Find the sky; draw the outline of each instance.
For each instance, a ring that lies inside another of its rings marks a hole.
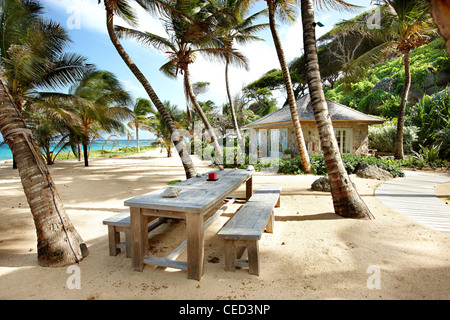
[[[133,98],[148,98],[144,89],[124,63],[113,46],[108,36],[106,28],[106,16],[103,1],[99,4],[97,0],[42,0],[41,4],[45,7],[46,15],[66,28],[72,41],[67,51],[81,54],[88,58],[89,62],[95,64],[97,69],[109,71],[116,75]],[[146,77],[159,97],[163,101],[168,100],[183,110],[186,105],[181,75],[178,79],[170,79],[162,74],[158,69],[167,61],[165,54],[143,46],[132,40],[121,40],[123,46],[130,56]],[[269,28],[257,35],[266,41],[258,41],[238,48],[247,58],[249,62],[248,70],[230,67],[229,77],[232,95],[239,93],[244,86],[258,79],[269,70],[280,67]],[[197,97],[199,101],[212,100],[218,106],[226,103],[225,80],[225,64],[211,63],[199,56],[190,67],[191,83],[205,81],[210,82],[209,91]],[[289,24],[279,23],[278,29],[287,61],[291,61],[295,58],[303,54],[302,31],[302,26],[300,17],[293,23]],[[317,38],[332,29],[333,25],[345,19],[349,19],[368,9],[371,4],[371,0],[347,0],[347,2],[363,7],[355,12],[343,12],[327,10],[316,10],[316,21],[320,21],[325,26],[316,28]],[[133,5],[139,19],[139,29],[164,36],[166,35],[161,23],[158,19],[150,16],[141,8],[137,5]],[[263,9],[267,6],[265,1],[259,0],[252,8],[255,12]],[[284,93],[274,91],[274,96],[281,103],[285,101]],[[115,24],[127,26],[126,22],[115,16]],[[151,138],[152,134],[143,132],[139,135],[147,139]],[[262,19],[257,23],[268,23],[268,17]]]

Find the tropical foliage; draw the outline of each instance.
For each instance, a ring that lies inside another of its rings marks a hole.
[[[400,11],[399,6],[403,1],[386,1],[380,8],[382,29],[368,30],[366,24],[357,25],[361,21],[366,21],[375,11],[370,10],[337,25],[318,40],[318,54],[321,76],[327,98],[355,108],[362,112],[376,115],[397,121],[406,75],[402,55],[401,36],[409,35],[411,86],[413,93],[408,99],[410,105],[406,112],[406,125],[419,127],[418,139],[425,148],[441,144],[440,157],[448,157],[448,128],[444,120],[446,115],[445,99],[430,98],[418,99],[427,89],[423,85],[450,67],[450,63],[444,41],[440,37],[428,45],[413,49],[437,36],[427,13],[421,14],[422,7],[410,3]],[[43,7],[38,1],[10,1],[2,5],[2,65],[9,89],[32,129],[47,162],[51,164],[62,149],[70,145],[75,152],[83,138],[86,142],[105,133],[123,132],[123,113],[108,124],[96,120],[97,124],[89,124],[90,136],[81,133],[81,108],[88,108],[87,99],[75,101],[74,91],[67,95],[43,93],[41,89],[62,89],[93,72],[94,68],[83,56],[65,52],[70,39],[63,27],[42,17]],[[166,38],[148,32],[116,27],[117,34],[130,37],[168,53],[169,61],[160,68],[170,76],[189,73],[187,66],[195,61],[198,52],[214,60],[245,66],[245,56],[234,48],[235,43],[241,44],[260,39],[257,35],[269,23],[256,23],[267,11],[253,12],[247,1],[232,1],[204,2],[179,0],[170,2],[155,2],[154,6],[144,1],[137,2],[152,14],[161,16],[167,32]],[[217,107],[213,101],[197,101],[192,117],[204,120],[224,134],[227,129],[239,127],[277,109],[271,90],[284,90],[285,84],[281,70],[274,69],[247,86],[232,98],[228,91],[228,103]],[[307,91],[307,83],[304,54],[290,63],[290,76],[296,98]],[[138,99],[130,114],[132,119],[127,123],[139,140],[139,130],[153,130],[146,116],[151,113],[153,118],[159,111],[138,108],[138,101],[147,99]],[[379,150],[392,150],[391,139],[393,124],[371,129],[371,146]],[[128,21],[131,26],[137,26],[137,20],[129,1],[113,1],[115,13]],[[420,151],[419,143],[413,143],[414,129],[407,127],[403,135],[405,152]],[[388,77],[394,78],[392,91],[375,90],[375,84]],[[287,17],[295,16],[295,9],[288,0],[281,11]],[[175,121],[175,128],[182,125],[189,130],[190,111],[179,114],[189,121]],[[372,57],[383,51],[391,52],[375,64]],[[334,5],[334,1],[318,1],[319,5],[327,7]],[[389,143],[380,138],[383,132],[390,132]],[[190,98],[189,80],[185,78],[186,95]],[[91,112],[100,112],[91,103]],[[195,85],[190,85],[196,101]]]
[[[71,127],[77,138],[83,146],[85,166],[88,166],[88,147],[93,140],[99,137],[101,133],[125,133],[125,128],[123,121],[130,119],[132,112],[126,107],[132,103],[129,94],[123,89],[122,85],[114,75],[109,72],[101,71],[96,71],[70,88],[68,97],[72,103],[71,109],[76,116],[76,121],[72,122]]]
[[[65,31],[60,25],[42,18],[43,9],[37,1],[3,0],[0,4],[1,51],[0,64],[0,104],[2,108],[0,115],[0,131],[11,149],[36,228],[38,260],[41,266],[62,266],[79,262],[89,253],[86,245],[74,227],[65,211],[60,196],[42,156],[37,152],[38,148],[24,119],[24,109],[32,109],[33,96],[39,88],[52,89],[68,85],[79,79],[89,69],[83,57],[73,54],[68,54],[64,50],[69,40]],[[50,119],[46,118],[50,113],[39,115],[38,126],[43,136],[48,136],[58,125],[57,117]]]
[[[402,57],[397,57],[377,64],[366,70],[365,76],[354,81],[350,84],[351,91],[345,90],[345,84],[342,80],[338,81],[333,89],[329,88],[325,91],[327,98],[351,107],[360,111],[390,119],[397,117],[400,103],[400,96],[404,83],[405,76]],[[450,68],[450,60],[445,48],[445,44],[442,38],[438,38],[430,43],[412,51],[410,57],[411,85],[412,89],[419,94],[425,94],[424,89],[424,84],[430,76],[434,76],[430,84],[434,84],[434,81],[441,72]],[[373,90],[376,85],[380,80],[391,78],[393,84],[390,92]],[[412,102],[417,102],[417,98],[412,93],[408,99]]]
[[[377,125],[369,127],[369,148],[377,150],[378,154],[382,154],[383,152],[390,153],[394,152],[395,139],[396,131],[396,121],[391,121],[381,125]],[[418,128],[413,126],[407,126],[404,130],[404,148],[405,152],[409,153],[413,153],[413,146],[418,140],[417,131],[418,133]]]
[[[151,132],[155,134],[157,139],[157,144],[159,145],[167,151],[167,157],[172,157],[172,151],[173,143],[171,138],[171,134],[166,125],[160,113],[159,113],[154,110],[150,110],[151,115],[147,118],[148,128]],[[177,106],[170,103],[170,101],[164,101],[164,106],[170,115],[174,122],[175,126],[179,129],[184,128],[186,124],[186,120],[185,115]]]
[[[139,129],[150,130],[150,123],[146,116],[150,113],[156,113],[151,103],[148,99],[138,98],[135,103],[133,107],[131,116],[132,120],[127,124],[131,129],[135,129],[137,145],[137,152],[140,153],[139,136]]]
[[[2,2],[0,9],[1,30],[0,37],[1,48],[0,48],[2,72],[7,84],[8,90],[14,99],[19,111],[23,111],[25,105],[32,95],[40,89],[58,89],[66,87],[82,77],[91,67],[83,56],[65,51],[70,41],[66,30],[59,24],[43,18],[44,8],[36,1],[17,1],[10,0]]]
[[[417,132],[420,143],[420,150],[422,152],[428,148],[431,150],[437,149],[437,153],[441,158],[450,160],[450,90],[446,89],[432,96],[426,96],[415,105],[411,109],[407,117],[407,121],[418,128],[418,132]]]

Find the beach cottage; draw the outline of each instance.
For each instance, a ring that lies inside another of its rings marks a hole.
[[[285,105],[284,107],[273,112],[241,128],[245,130],[255,129],[257,135],[258,157],[270,157],[275,158],[282,157],[284,153],[291,153],[294,157],[299,154],[289,106]],[[328,107],[335,133],[341,153],[350,153],[358,155],[367,155],[369,151],[368,146],[368,125],[382,124],[385,120],[378,117],[367,115],[358,111],[333,101],[327,100]],[[300,98],[296,101],[301,125],[307,149],[309,154],[315,154],[321,152],[319,137],[315,121],[309,94]]]

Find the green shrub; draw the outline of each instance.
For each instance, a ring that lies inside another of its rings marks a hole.
[[[401,162],[393,159],[394,158],[377,158],[370,156],[363,157],[351,154],[343,154],[342,159],[346,170],[348,174],[355,174],[360,164],[367,163],[375,165],[391,173],[395,177],[404,176],[404,173],[401,168]],[[269,161],[259,162],[255,166],[255,171],[275,171],[278,167],[278,173],[289,174],[301,174],[305,173],[300,157],[289,159],[285,159],[281,158],[274,161]],[[324,158],[322,154],[318,154],[310,157],[311,165],[315,174],[320,175],[327,175]]]
[[[325,96],[329,99],[359,110],[363,112],[371,112],[371,105],[367,103],[367,100],[380,97],[367,97],[372,95],[371,91],[377,82],[387,77],[395,77],[397,80],[397,85],[393,92],[388,94],[390,97],[382,103],[378,109],[380,116],[391,119],[397,117],[401,91],[404,85],[405,77],[403,57],[401,56],[373,66],[366,72],[365,77],[361,77],[359,81],[351,84],[351,90],[344,90],[343,78],[339,79],[335,84],[334,89],[325,89]],[[440,37],[426,45],[422,46],[412,51],[410,57],[410,67],[412,79],[412,86],[422,92],[424,81],[429,74],[432,68],[435,75],[450,67],[450,60],[446,49],[444,40]],[[376,95],[381,93],[374,93]]]
[[[440,156],[443,158],[449,157],[450,155],[446,150],[450,150],[450,91],[447,87],[444,91],[433,96],[426,96],[415,105],[410,108],[407,117],[407,121],[413,125],[418,127],[418,137],[424,147],[430,147],[435,143],[442,144]]]
[[[428,164],[432,166],[436,164],[438,162],[439,158],[439,154],[442,144],[443,143],[439,144],[436,144],[429,147],[428,148],[421,145],[420,146],[420,150],[419,152],[415,152],[415,158],[416,158],[421,161],[425,161]]]
[[[395,140],[396,133],[397,127],[395,122],[387,122],[381,125],[371,126],[370,125],[368,135],[369,133],[369,148],[384,152],[394,152]],[[417,140],[417,134],[418,128],[410,126],[405,126],[403,131],[404,149],[404,153],[409,153],[413,151],[413,145]]]
[[[380,110],[378,109],[383,103],[387,98],[390,94],[384,91],[380,90],[376,90],[371,92],[361,100],[358,104],[357,110],[364,113],[375,115],[380,115]]]
[[[396,118],[398,117],[399,109],[401,102],[401,98],[397,95],[390,94],[388,98],[379,106],[380,116],[386,119],[391,119]]]

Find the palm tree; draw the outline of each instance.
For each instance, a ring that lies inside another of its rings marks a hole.
[[[110,39],[116,50],[124,62],[136,78],[143,86],[157,110],[161,115],[171,134],[171,138],[175,145],[177,151],[180,157],[186,174],[186,178],[190,178],[196,175],[195,167],[191,158],[184,144],[172,119],[152,87],[149,82],[127,53],[121,44],[114,30],[114,15],[117,14],[134,26],[136,22],[132,9],[126,0],[104,0],[104,3],[106,11],[106,23],[107,29]],[[159,3],[136,0],[140,5],[149,10],[157,10]]]
[[[4,0],[0,13],[1,28],[0,37],[0,52],[1,56],[0,63],[8,90],[12,96],[19,112],[23,112],[26,105],[30,109],[36,104],[32,103],[38,91],[44,89],[49,90],[57,88],[64,88],[81,78],[84,74],[88,74],[92,70],[92,66],[87,62],[86,58],[80,55],[64,51],[70,41],[66,30],[58,24],[42,18],[43,8],[38,1],[28,1]],[[12,168],[16,168],[16,163],[14,159]],[[30,121],[25,114],[25,120]],[[28,110],[30,115],[32,110]]]
[[[64,51],[70,41],[66,30],[60,25],[42,18],[43,9],[37,1],[28,1],[6,0],[0,13],[1,27],[0,37],[1,49],[1,64],[4,70],[3,74],[9,91],[13,98],[19,111],[23,112],[25,102],[30,100],[30,96],[40,89],[48,89],[63,88],[75,82],[92,69],[92,65],[88,64],[86,58],[80,55]]]
[[[15,98],[9,94],[8,88],[17,89],[16,93],[20,93],[19,77],[11,76],[18,73],[11,73],[10,53],[14,50],[21,48],[29,54],[28,61],[35,57],[43,58],[31,41],[39,36],[42,44],[58,47],[53,41],[51,36],[43,30],[40,34],[42,8],[37,1],[21,1],[7,0],[1,2],[0,10],[1,64],[3,69],[0,75],[0,131],[11,150],[17,165],[21,181],[35,224],[37,236],[37,243],[38,261],[41,266],[50,266],[54,267],[77,263],[89,254],[86,245],[72,224],[65,210],[57,189],[52,179],[41,153],[34,140],[31,132],[21,114],[23,106],[22,99]],[[41,70],[30,75],[32,80],[27,82],[28,89],[45,83],[49,85],[50,74]],[[8,81],[2,80],[5,70]],[[55,68],[51,68],[46,70],[50,72]],[[50,61],[47,66],[53,66]],[[38,63],[33,66],[43,66]],[[65,79],[59,79],[60,84]],[[8,68],[4,65],[8,63]]]
[[[303,28],[303,39],[305,54],[308,84],[313,110],[318,130],[328,176],[334,205],[335,213],[341,216],[353,218],[372,219],[373,217],[370,211],[353,186],[347,173],[342,160],[334,133],[327,106],[323,90],[319,68],[315,34],[314,10],[312,0],[301,0],[301,12]]]
[[[246,60],[244,56],[234,49],[223,45],[221,35],[221,30],[217,28],[216,24],[223,21],[224,13],[217,8],[211,5],[198,6],[197,2],[190,3],[189,1],[176,1],[171,9],[164,10],[164,25],[168,38],[147,32],[140,31],[122,27],[116,27],[116,31],[122,36],[126,36],[137,40],[143,44],[151,46],[166,53],[169,61],[163,65],[160,69],[165,75],[175,78],[179,72],[183,75],[185,91],[189,97],[196,111],[204,125],[216,152],[216,158],[221,162],[223,154],[216,135],[212,127],[200,106],[194,93],[189,71],[189,65],[194,62],[197,54],[201,54],[207,58],[214,60],[218,59],[223,60],[227,59],[235,64],[245,66]]]
[[[311,173],[312,170],[301,127],[291,79],[290,74],[284,54],[280,38],[279,38],[276,26],[275,17],[276,12],[284,17],[293,20],[294,6],[295,2],[291,0],[266,0],[268,8],[270,29],[282,71],[283,76],[285,83],[291,115],[301,160],[306,173]]]
[[[132,112],[132,119],[129,123],[128,121],[128,125],[132,130],[134,127],[136,134],[137,148],[137,152],[140,153],[139,140],[139,128],[149,129],[149,123],[147,117],[146,117],[148,113],[155,113],[155,112],[150,101],[142,98],[138,98],[135,103]]]
[[[23,116],[31,130],[38,146],[43,151],[43,155],[48,165],[52,165],[60,152],[65,148],[70,145],[70,140],[71,132],[70,127],[73,121],[76,121],[76,117],[71,111],[66,108],[64,98],[62,101],[52,94],[42,93],[35,97],[31,107],[24,108]]]
[[[150,117],[148,118],[149,124],[149,128],[150,132],[154,133],[156,136],[160,145],[166,149],[167,153],[167,157],[172,157],[172,143],[170,135],[170,132],[164,122],[160,114],[153,110]],[[180,129],[181,129],[185,126],[183,114],[176,105],[172,105],[169,101],[164,101],[164,105],[174,121],[175,126]]]
[[[424,0],[411,1],[407,0],[383,0],[384,4],[377,9],[382,13],[380,29],[371,30],[367,30],[367,24],[354,21],[347,23],[345,27],[363,32],[368,36],[372,35],[378,39],[383,38],[383,42],[351,63],[350,67],[357,71],[379,61],[380,57],[389,54],[403,55],[405,78],[404,86],[402,91],[397,123],[397,128],[395,140],[394,157],[398,159],[404,159],[403,136],[403,132],[408,95],[411,87],[410,56],[410,51],[423,45],[430,41],[435,29],[430,15],[428,2]]]
[[[405,121],[406,105],[409,92],[411,85],[410,58],[410,51],[428,42],[430,38],[429,35],[430,17],[429,13],[428,2],[423,0],[412,1],[402,0],[385,0],[385,3],[393,9],[395,13],[393,17],[397,28],[395,30],[396,34],[393,46],[398,53],[403,54],[405,73],[405,84],[401,98],[400,108],[397,123],[397,128],[395,141],[394,156],[397,159],[404,159],[403,136],[403,130]]]
[[[73,111],[78,117],[78,123],[73,125],[73,129],[80,137],[83,148],[85,162],[85,166],[88,166],[88,147],[95,137],[100,135],[100,132],[112,133],[114,132],[125,133],[125,128],[121,122],[131,117],[131,110],[126,107],[131,101],[129,94],[123,89],[120,83],[112,73],[104,71],[96,71],[80,81],[78,84],[71,87],[69,93],[73,98]]]
[[[249,12],[249,7],[246,0],[225,0],[223,6],[231,11],[231,17],[229,20],[229,25],[222,26],[223,30],[224,45],[228,47],[231,50],[235,42],[242,45],[257,40],[264,40],[254,35],[269,25],[267,23],[254,25],[254,21],[262,15],[267,13],[266,10],[262,10],[247,17],[244,16]],[[225,75],[226,89],[230,111],[232,121],[236,134],[239,145],[243,151],[243,142],[238,123],[234,104],[230,90],[229,79],[228,75],[229,71],[230,60],[226,56],[225,61],[226,65],[225,70]]]
[[[40,151],[36,145],[30,130],[25,123],[7,90],[5,83],[0,78],[0,104],[2,112],[0,112],[0,131],[11,150],[16,161],[23,188],[34,219],[37,235],[37,243],[38,261],[41,266],[48,266],[57,267],[77,263],[89,254],[86,245],[74,227],[65,211],[63,204]]]

